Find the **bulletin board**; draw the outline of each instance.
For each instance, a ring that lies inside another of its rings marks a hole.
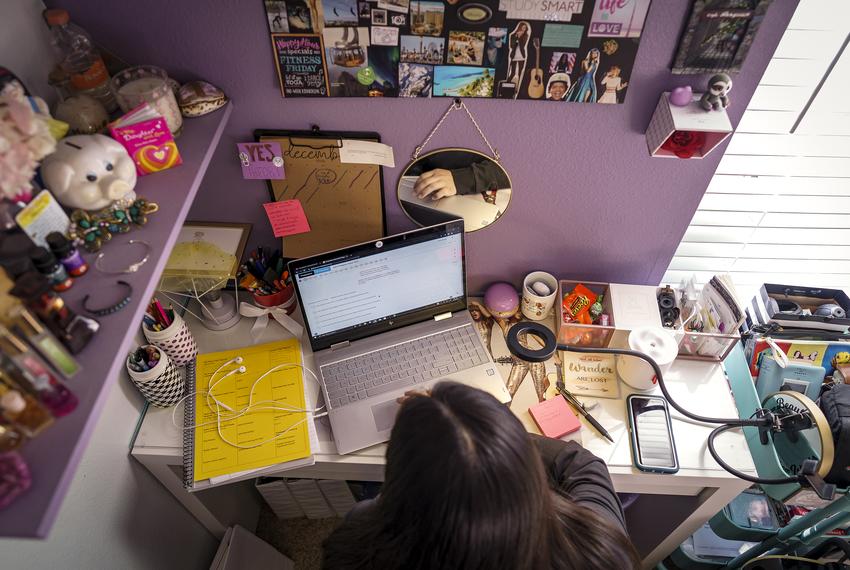
[[[340,162],[339,150],[346,140],[366,140],[380,142],[378,133],[365,132],[290,131],[256,130],[255,137],[258,142],[272,141],[280,143],[286,178],[281,180],[267,180],[272,201],[299,200],[305,213],[311,231],[283,238],[283,255],[288,258],[300,258],[380,238],[386,235],[385,210],[383,191],[382,167],[371,164],[350,164]]]
[[[290,97],[470,97],[613,104],[624,103],[650,0],[263,0],[282,96]]]

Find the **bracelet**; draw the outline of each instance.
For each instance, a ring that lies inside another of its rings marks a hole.
[[[106,316],[116,312],[122,309],[130,303],[133,291],[132,285],[122,280],[118,280],[117,284],[126,288],[127,292],[125,296],[121,300],[114,304],[103,308],[95,309],[89,308],[87,305],[90,295],[88,293],[83,299],[82,306],[87,312],[96,316]]]
[[[113,270],[104,269],[101,265],[101,261],[105,256],[105,252],[101,251],[97,256],[95,260],[95,267],[101,272],[105,274],[112,275],[132,274],[138,271],[149,259],[152,248],[150,244],[143,240],[138,240],[132,239],[127,242],[128,245],[139,244],[145,246],[145,253],[142,259],[134,263],[123,269]]]

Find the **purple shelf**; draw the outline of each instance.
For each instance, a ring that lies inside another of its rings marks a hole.
[[[22,452],[33,472],[33,487],[0,513],[0,537],[47,537],[107,398],[109,389],[120,375],[124,360],[136,333],[148,300],[153,294],[179,231],[190,209],[232,110],[229,103],[224,109],[204,117],[186,120],[183,133],[176,142],[183,159],[183,165],[167,171],[138,178],[137,194],[159,204],[159,211],[150,216],[147,226],[113,238],[104,251],[117,249],[115,245],[135,238],[147,241],[152,247],[151,257],[137,273],[120,277],[104,275],[93,269],[62,296],[72,309],[82,314],[81,300],[89,292],[95,300],[102,294],[112,297],[117,288],[115,281],[120,278],[130,283],[134,290],[131,303],[118,313],[100,318],[101,328],[93,341],[77,357],[83,369],[68,384],[80,400],[79,407],[70,415],[60,419],[40,436],[26,445]],[[94,262],[94,256],[88,255],[89,262]]]

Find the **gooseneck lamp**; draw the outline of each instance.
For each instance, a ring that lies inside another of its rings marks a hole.
[[[813,422],[809,412],[786,408],[771,411],[760,407],[750,419],[730,418],[713,418],[692,413],[677,403],[670,394],[665,384],[661,369],[651,357],[641,352],[627,349],[583,347],[558,343],[553,332],[543,324],[532,322],[522,322],[515,325],[509,330],[506,340],[509,351],[516,357],[529,362],[545,362],[558,350],[579,353],[597,353],[624,355],[642,359],[652,367],[662,393],[669,404],[684,416],[701,423],[721,424],[708,435],[707,447],[714,460],[725,470],[734,476],[755,484],[778,485],[793,483],[809,486],[823,499],[830,500],[835,493],[835,485],[826,483],[817,473],[817,461],[811,460],[804,461],[799,475],[780,478],[767,478],[755,477],[739,471],[727,464],[717,453],[714,443],[717,436],[731,429],[742,427],[756,427],[759,431],[761,444],[768,445],[768,435],[785,432],[798,432],[812,427]],[[544,344],[542,349],[529,349],[518,340],[526,335],[537,337]]]

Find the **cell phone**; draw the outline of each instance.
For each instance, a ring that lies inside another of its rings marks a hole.
[[[678,471],[679,467],[668,406],[666,400],[662,397],[633,394],[627,397],[627,403],[631,448],[635,466],[642,471],[664,473],[674,473]]]

